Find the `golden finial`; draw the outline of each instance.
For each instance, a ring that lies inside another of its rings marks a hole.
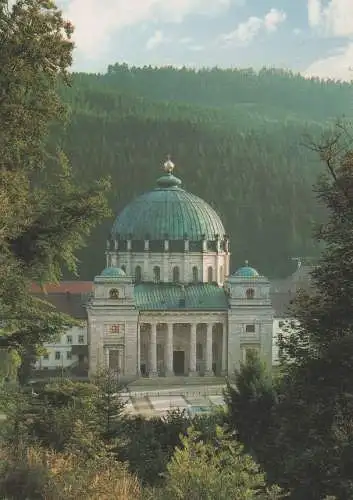
[[[167,156],[167,160],[164,164],[164,170],[165,172],[170,174],[172,173],[175,166],[174,164],[171,160],[171,156],[169,155]]]

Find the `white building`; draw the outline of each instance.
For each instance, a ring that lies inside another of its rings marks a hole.
[[[88,359],[90,375],[106,367],[128,377],[149,376],[208,376],[232,374],[245,358],[249,349],[256,349],[269,366],[273,363],[273,345],[280,319],[272,305],[272,295],[276,296],[276,291],[270,291],[270,281],[247,264],[231,274],[230,267],[230,243],[221,220],[213,208],[203,200],[181,188],[181,181],[173,175],[174,164],[169,159],[164,166],[165,173],[157,181],[157,187],[131,202],[115,220],[106,249],[106,268],[94,280],[89,298],[87,294],[90,286],[86,283],[81,292],[76,282],[76,295],[67,290],[66,297],[86,307],[87,343],[85,329],[74,329],[62,336],[59,343],[47,346],[48,358],[41,357],[36,367],[45,368],[67,366],[71,363],[81,364]],[[88,353],[77,347],[70,352],[70,346],[88,345]],[[65,282],[61,287],[61,296],[65,289]]]

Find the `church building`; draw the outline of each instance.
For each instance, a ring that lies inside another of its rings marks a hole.
[[[181,180],[173,175],[174,165],[169,158],[164,165],[163,175],[157,180],[155,188],[132,201],[116,218],[106,248],[106,268],[94,279],[91,295],[86,304],[89,374],[108,368],[124,376],[170,377],[175,376],[221,376],[234,373],[251,349],[255,349],[270,367],[272,363],[272,342],[274,313],[271,301],[269,280],[247,264],[233,272],[230,268],[230,242],[221,220],[215,210],[205,201],[183,189]]]

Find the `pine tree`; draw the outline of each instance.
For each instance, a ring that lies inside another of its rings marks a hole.
[[[228,410],[229,425],[236,433],[240,441],[245,447],[246,451],[252,455],[261,463],[266,462],[266,456],[270,454],[269,445],[270,438],[273,430],[273,411],[277,402],[277,398],[276,391],[273,385],[271,375],[264,364],[255,352],[250,351],[248,355],[246,363],[242,364],[240,370],[236,372],[234,385],[228,382],[224,395]]]
[[[239,500],[253,499],[274,500],[283,498],[278,488],[274,486],[270,490],[266,486],[265,477],[258,466],[249,455],[244,454],[242,446],[225,433],[222,429],[218,426],[214,441],[204,442],[200,439],[200,434],[190,427],[186,436],[181,437],[181,446],[177,447],[171,460],[167,467],[165,487],[154,492],[153,498],[179,500],[187,499],[192,500],[227,500],[233,498]]]

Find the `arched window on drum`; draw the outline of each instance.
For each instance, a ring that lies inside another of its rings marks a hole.
[[[198,274],[198,270],[197,266],[193,266],[192,271],[192,279],[194,283],[198,283],[199,279]]]
[[[142,280],[142,272],[141,265],[140,267],[139,265],[135,267],[135,279],[136,283],[140,283]]]
[[[159,266],[155,266],[153,269],[153,281],[156,283],[160,282],[160,268]]]
[[[175,266],[173,269],[173,283],[179,283],[180,281],[180,270],[178,266]]]

